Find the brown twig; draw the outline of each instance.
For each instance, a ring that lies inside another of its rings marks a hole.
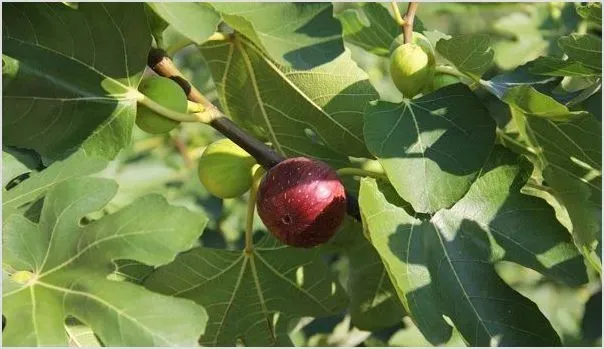
[[[184,163],[187,168],[192,168],[193,166],[193,161],[190,156],[186,145],[180,137],[179,135],[174,135],[172,138],[175,147],[176,147],[180,154],[183,159]]]
[[[204,96],[203,96],[199,90],[190,84],[174,64],[172,60],[164,50],[154,48],[149,52],[148,66],[152,68],[158,75],[169,78],[178,83],[185,92],[189,100],[201,104],[210,115],[212,120],[209,124],[244,149],[251,155],[267,170],[286,158],[272,149],[265,144],[243,130],[236,125]]]
[[[413,27],[415,14],[417,10],[418,4],[417,2],[410,2],[408,6],[407,13],[403,16],[404,24],[402,25],[403,29],[404,39],[404,43],[411,43],[413,36]]]

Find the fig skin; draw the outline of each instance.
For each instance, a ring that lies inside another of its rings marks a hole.
[[[222,198],[232,198],[240,196],[249,190],[252,184],[252,168],[255,163],[255,159],[239,146],[229,139],[225,138],[211,143],[204,151],[199,160],[198,167],[198,176],[200,181],[209,192],[213,195]]]
[[[145,79],[139,86],[139,91],[157,103],[168,109],[178,112],[183,113],[187,112],[187,99],[186,95],[178,83],[168,78],[156,76]],[[146,132],[153,134],[162,134],[170,131],[180,124],[180,122],[165,117],[140,104],[137,109],[136,122],[137,126]]]
[[[413,43],[409,43],[400,46],[393,51],[390,61],[390,71],[393,82],[405,98],[412,98],[425,88],[431,82],[434,70],[434,64],[431,64],[429,56],[419,45]]]
[[[270,232],[277,238],[285,244],[296,247],[310,248],[328,241],[335,233],[346,215],[346,196],[344,187],[337,174],[330,166],[323,162],[302,157],[284,160],[268,171],[259,186],[257,197],[258,214]]]
[[[432,44],[426,36],[422,34],[417,32],[413,32],[412,37],[412,43],[416,44],[422,48],[424,52],[428,55],[430,65],[435,65],[435,58],[434,49]],[[392,43],[390,47],[390,54],[392,54],[396,48],[404,44],[404,34],[401,34],[395,38]]]

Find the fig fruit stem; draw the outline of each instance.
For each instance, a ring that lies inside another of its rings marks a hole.
[[[187,113],[196,113],[203,112],[204,109],[203,106],[198,103],[190,101],[187,101]]]
[[[387,179],[387,178],[386,174],[382,172],[372,171],[356,168],[341,168],[335,171],[340,175],[338,176],[356,176],[369,177],[377,179]]]
[[[602,274],[602,267],[601,262],[595,253],[587,246],[583,246],[582,248],[583,254],[586,258],[591,267],[600,275]]]
[[[211,41],[225,41],[229,39],[229,35],[219,32],[215,32],[206,40]]]
[[[181,139],[180,135],[174,135],[173,137],[172,135],[172,140],[176,149],[177,149],[183,160],[186,168],[193,168],[194,164],[193,165],[193,161],[188,152],[187,146],[183,140]]]
[[[148,97],[143,94],[139,94],[142,96],[136,101],[157,113],[167,118],[178,121],[185,122],[197,122],[210,123],[213,117],[211,113],[204,111],[196,113],[184,113],[176,112],[165,107]]]
[[[461,78],[467,78],[467,76],[459,71],[453,67],[442,65],[435,67],[435,71],[441,73],[450,75],[455,76]]]
[[[265,173],[264,169],[259,165],[254,165],[253,170],[252,187],[251,185],[248,201],[246,220],[245,241],[245,248],[244,250],[246,254],[251,254],[253,251],[253,228],[255,212],[256,204],[256,199],[259,186],[263,176]]]
[[[394,15],[394,18],[398,25],[402,28],[405,23],[405,21],[402,17],[397,4],[396,0],[392,0],[391,3],[392,10]]]
[[[414,18],[417,10],[418,4],[417,2],[410,2],[408,6],[407,11],[403,18],[404,24],[402,25],[403,29],[404,39],[404,43],[412,43],[413,35],[413,30]]]

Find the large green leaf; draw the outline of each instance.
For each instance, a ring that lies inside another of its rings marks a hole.
[[[500,345],[536,345],[555,345],[559,340],[549,323],[534,304],[514,291],[499,278],[492,267],[494,263],[501,260],[511,261],[533,269],[547,276],[571,285],[576,285],[588,282],[582,259],[562,225],[557,222],[554,211],[543,201],[520,192],[528,173],[518,165],[516,156],[500,147],[496,147],[478,178],[473,184],[466,196],[450,209],[440,210],[427,222],[412,217],[403,209],[389,202],[373,180],[363,180],[359,199],[363,218],[370,238],[387,267],[400,297],[419,328],[429,341],[435,344],[446,342],[450,333],[448,325],[440,319],[441,314],[447,315],[470,344],[483,346],[498,341]]]
[[[47,192],[39,223],[35,224],[20,215],[11,215],[3,224],[3,269],[10,273],[11,286],[3,288],[3,314],[8,321],[3,333],[3,344],[10,346],[65,346],[69,340],[63,324],[67,316],[73,316],[91,327],[106,346],[194,346],[206,325],[207,315],[203,308],[189,301],[152,293],[141,286],[126,282],[111,281],[106,277],[111,271],[111,261],[129,258],[153,266],[169,263],[180,251],[190,248],[204,228],[207,218],[182,208],[171,207],[160,196],[152,195],[140,199],[121,211],[85,225],[81,225],[81,218],[88,213],[100,210],[116,192],[116,183],[110,180],[84,177],[59,184]]]
[[[515,262],[556,280],[573,286],[587,283],[587,277],[583,260],[563,225],[557,221],[554,210],[541,200],[521,193],[521,189],[529,175],[529,166],[523,162],[525,170],[518,163],[517,156],[498,146],[493,152],[487,164],[482,168],[481,175],[474,183],[466,195],[449,210],[440,212],[438,217],[433,218],[434,223],[443,218],[448,226],[459,227],[469,223],[484,232],[477,234],[476,240],[487,233],[490,239],[481,241],[484,245],[492,244],[490,258],[494,260],[502,259]],[[441,232],[447,230],[439,226]]]
[[[412,204],[415,211],[424,213],[435,212],[439,209],[449,207],[463,196],[478,173],[493,146],[495,137],[495,124],[477,97],[464,84],[455,84],[438,90],[431,94],[399,104],[395,104],[381,101],[366,110],[364,133],[368,148],[379,160],[392,184],[402,198]]]
[[[230,26],[266,51],[270,57],[283,65],[292,67],[296,69],[309,69],[327,63],[339,56],[344,50],[341,34],[342,29],[340,24],[333,16],[333,6],[329,3],[226,3],[216,2],[211,5],[221,13],[223,20]]]
[[[490,46],[490,40],[488,35],[480,34],[470,34],[457,36],[447,39],[439,40],[436,45],[436,50],[460,71],[466,74],[475,80],[479,80],[482,74],[487,71],[493,61],[494,52]]]
[[[3,6],[3,78],[10,81],[3,85],[3,137],[5,144],[34,149],[42,155],[51,159],[60,159],[77,147],[82,147],[89,153],[112,159],[125,145],[129,144],[136,110],[137,87],[145,67],[151,39],[142,3],[83,3],[75,10],[60,3],[49,4],[37,3],[14,3]]]
[[[601,228],[600,218],[601,214],[601,168],[601,143],[602,139],[601,124],[589,113],[580,111],[572,112],[548,96],[540,93],[528,85],[508,90],[503,100],[511,106],[513,118],[525,142],[536,150],[536,165],[542,172],[545,187],[550,187],[553,195],[564,207],[570,222],[563,222],[574,236],[577,245],[592,247],[595,240],[600,236]]]
[[[520,346],[524,345],[555,346],[560,344],[560,340],[548,321],[535,304],[515,291],[502,281],[490,263],[490,253],[480,247],[481,240],[487,239],[481,227],[470,220],[456,221],[449,220],[446,214],[439,212],[434,216],[435,231],[425,235],[425,243],[429,253],[428,264],[431,275],[435,275],[434,287],[440,298],[440,303],[445,313],[450,317],[467,341],[474,346]]]
[[[100,171],[106,166],[107,162],[101,159],[87,157],[80,151],[61,161],[57,161],[43,171],[33,174],[26,180],[7,192],[3,192],[2,201],[2,206],[3,218],[5,219],[12,213],[16,212],[30,203],[41,198],[49,190],[55,186],[66,181],[70,181],[78,177],[85,176]],[[3,176],[10,175],[5,172],[6,168],[3,168]]]
[[[159,269],[145,281],[145,286],[153,290],[169,295],[191,299],[207,308],[210,319],[205,333],[201,339],[201,345],[224,346],[234,346],[239,338],[247,346],[291,345],[287,335],[287,327],[282,320],[295,316],[326,316],[343,309],[347,303],[347,297],[324,263],[319,258],[318,249],[309,250],[292,248],[280,244],[270,236],[266,236],[249,254],[244,251],[230,251],[201,247],[180,255],[173,263]]]
[[[198,45],[204,43],[216,30],[221,19],[219,14],[207,3],[181,2],[183,3],[169,2],[149,2],[148,5],[152,8],[155,13],[172,26],[179,32],[191,40]]]
[[[351,60],[349,50],[331,62],[307,71],[293,70],[277,65],[245,39],[237,38],[231,43],[206,43],[201,50],[207,60],[220,94],[222,107],[237,123],[250,130],[259,137],[269,140],[277,151],[288,156],[312,156],[340,166],[348,162],[347,156],[369,157],[362,137],[363,125],[363,110],[369,101],[377,98],[377,94],[369,82],[365,73]]]
[[[405,210],[389,203],[381,192],[373,179],[363,179],[361,186],[359,200],[363,221],[368,237],[380,256],[387,272],[406,311],[413,319],[426,338],[433,344],[443,344],[450,338],[452,329],[442,317],[442,312],[438,307],[435,291],[431,284],[433,280],[426,266],[426,257],[424,250],[422,237],[429,225],[408,215]]]

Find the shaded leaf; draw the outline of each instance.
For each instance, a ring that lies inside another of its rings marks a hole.
[[[211,5],[222,14],[223,21],[267,52],[269,56],[280,64],[298,69],[309,69],[329,62],[341,55],[344,49],[341,33],[342,29],[340,24],[333,16],[333,6],[329,3],[225,3],[215,2]]]
[[[521,193],[521,189],[530,173],[528,168],[524,169],[518,164],[519,158],[514,154],[498,146],[491,155],[489,160],[482,170],[481,175],[474,183],[466,195],[449,210],[441,212],[439,218],[444,217],[448,224],[462,227],[468,220],[483,232],[472,238],[485,246],[491,245],[491,261],[502,259],[520,264],[558,281],[575,286],[587,283],[587,277],[584,263],[580,254],[574,246],[568,232],[557,220],[553,209],[541,200]]]
[[[552,57],[541,57],[534,61],[531,71],[536,74],[551,76],[572,76],[585,77],[602,75],[594,70],[585,66],[579,62],[571,60],[564,60]]]
[[[240,38],[231,43],[208,43],[202,47],[202,52],[207,60],[221,97],[221,106],[238,124],[250,130],[257,136],[268,140],[277,151],[288,156],[309,156],[342,166],[348,162],[347,156],[369,157],[362,138],[363,118],[363,109],[368,101],[377,98],[377,94],[369,82],[365,73],[351,60],[349,50],[331,62],[309,71],[296,71],[277,65],[250,43]]]
[[[349,261],[347,292],[351,298],[349,308],[352,324],[359,329],[369,331],[373,331],[389,327],[401,322],[404,315],[404,309],[398,298],[395,290],[384,266],[376,250],[367,240],[363,234],[361,223],[349,218],[344,223],[336,235],[326,244],[321,247],[327,251],[331,249],[346,254]]]
[[[561,37],[558,41],[558,43],[561,48],[568,56],[570,61],[576,61],[591,69],[595,70],[601,73],[602,51],[602,39],[595,36],[587,34],[586,35],[572,34],[569,36]]]
[[[533,70],[534,64],[527,64],[514,69],[513,71],[504,73],[496,76],[489,80],[480,80],[480,84],[493,94],[499,98],[502,98],[506,91],[510,88],[525,85],[542,85],[554,81],[554,77],[549,77],[537,75]]]
[[[433,219],[437,231],[426,235],[426,247],[429,251],[428,263],[431,275],[437,275],[433,284],[440,297],[440,302],[445,313],[450,317],[467,341],[474,346],[489,346],[495,344],[499,346],[536,345],[541,346],[555,346],[560,344],[560,340],[548,321],[535,304],[512,289],[501,280],[490,263],[490,254],[473,243],[472,239],[484,239],[482,228],[470,220],[461,222],[451,221],[440,211]]]
[[[8,77],[10,83],[3,88],[3,137],[6,144],[35,150],[41,155],[54,160],[63,158],[77,147],[82,147],[87,153],[112,159],[125,146],[129,144],[136,110],[137,87],[144,71],[151,42],[143,3],[92,3],[80,4],[76,10],[59,3],[48,4],[36,3],[13,3],[3,7],[3,77]]]
[[[482,74],[488,70],[493,60],[494,53],[490,45],[490,40],[488,35],[478,34],[472,34],[470,35],[462,35],[453,37],[449,39],[442,39],[437,42],[436,49],[440,54],[452,64],[461,72],[466,74],[475,80],[479,80]]]
[[[115,181],[95,178],[79,178],[58,185],[50,189],[44,201],[40,222],[36,224],[19,215],[11,215],[3,224],[3,268],[10,270],[11,286],[3,288],[3,314],[7,319],[7,325],[3,333],[3,344],[10,346],[67,346],[68,338],[63,322],[67,316],[73,316],[92,328],[106,346],[195,345],[198,337],[204,330],[207,317],[204,309],[187,300],[176,299],[152,293],[140,286],[129,283],[108,280],[112,260],[129,258],[150,265],[156,266],[170,262],[177,253],[190,247],[202,231],[207,219],[182,208],[171,207],[159,196],[151,195],[138,200],[125,209],[83,226],[78,223],[85,214],[101,209],[116,192]]]
[[[434,212],[439,209],[449,207],[465,194],[487,157],[495,139],[495,123],[488,115],[487,111],[475,95],[464,84],[454,84],[417,99],[405,101],[400,105],[381,101],[367,108],[365,119],[365,137],[369,150],[378,158],[390,181],[402,198],[410,203],[417,212]]]
[[[298,316],[325,316],[333,314],[346,306],[347,298],[342,288],[332,276],[327,266],[318,259],[318,249],[309,250],[292,248],[280,244],[270,236],[266,236],[254,249],[252,253],[241,251],[230,251],[201,247],[182,254],[172,263],[159,269],[145,281],[145,286],[152,290],[169,295],[191,299],[205,307],[210,317],[206,331],[199,342],[203,345],[222,346],[233,346],[239,338],[248,346],[291,345],[287,333],[287,325],[283,320]]]
[[[525,142],[538,151],[535,165],[542,171],[544,185],[551,188],[555,197],[564,205],[572,226],[567,226],[574,237],[577,245],[593,247],[594,240],[600,235],[601,227],[600,219],[601,211],[601,124],[590,114],[582,111],[572,112],[548,96],[538,92],[529,86],[511,88],[502,99],[512,107],[514,120],[518,127]]]
[[[581,322],[581,330],[584,338],[588,339],[595,340],[602,337],[602,311],[601,313],[602,305],[602,294],[601,290],[591,295],[591,296],[585,305],[585,309],[582,321]]]
[[[396,22],[388,10],[382,3],[362,3],[362,6],[357,9],[347,9],[336,16],[342,24],[344,40],[378,56],[386,57],[390,57],[390,47],[395,38],[402,33],[401,29]],[[423,26],[416,16],[414,23],[414,31],[419,31],[423,30]]]

